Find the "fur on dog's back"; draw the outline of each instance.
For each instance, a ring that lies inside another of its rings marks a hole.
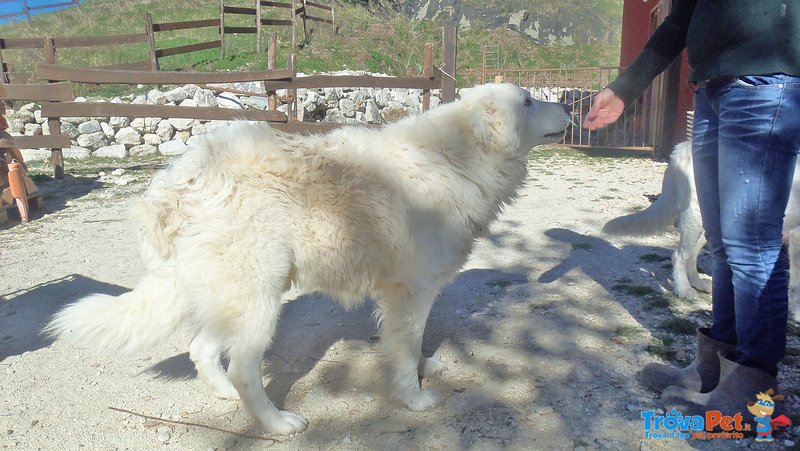
[[[661,193],[655,201],[645,209],[631,214],[612,219],[603,227],[603,231],[610,234],[636,236],[650,236],[665,232],[671,227],[675,225],[679,218],[692,205],[692,199],[696,198],[691,151],[691,143],[687,141],[676,146],[670,157],[670,162],[663,177]]]

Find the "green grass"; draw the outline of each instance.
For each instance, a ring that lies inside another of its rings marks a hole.
[[[226,35],[226,57],[221,59],[218,49],[160,58],[162,70],[220,71],[225,70],[258,70],[267,68],[266,44],[268,31],[276,31],[278,36],[278,67],[285,67],[288,55],[295,52],[298,71],[306,73],[347,69],[382,72],[397,76],[413,76],[422,74],[424,42],[433,43],[435,65],[441,65],[441,20],[412,20],[398,13],[386,12],[379,16],[351,1],[336,7],[336,18],[340,33],[333,36],[330,25],[309,23],[312,32],[302,47],[292,47],[289,27],[265,27],[263,53],[256,53],[256,34]],[[622,2],[617,0],[602,1],[604,12],[603,23],[611,24],[602,31],[579,29],[579,33],[590,36],[603,33],[603,39],[582,39],[574,45],[538,45],[518,33],[502,27],[489,30],[478,22],[459,31],[457,72],[459,86],[469,86],[478,81],[483,46],[501,49],[504,68],[616,66],[619,54],[619,22]],[[151,12],[154,23],[218,18],[220,4],[211,1],[193,2],[182,0],[167,2],[152,0],[87,0],[80,6],[38,15],[27,21],[0,25],[0,35],[4,38],[58,36],[103,36],[144,32],[146,12]],[[58,64],[77,67],[88,67],[148,60],[148,46],[143,42],[134,44],[58,50]],[[219,39],[216,27],[156,33],[156,45],[159,49]],[[31,71],[45,60],[40,49],[4,50],[3,56],[13,72]],[[226,26],[252,26],[253,16],[225,15]],[[288,18],[287,9],[264,8],[265,18]],[[249,1],[226,0],[227,5],[252,7]],[[562,8],[586,8],[580,1]],[[302,26],[297,26],[298,42],[302,40]],[[325,16],[327,12],[315,10],[317,16]]]
[[[691,335],[695,334],[697,326],[691,321],[685,318],[675,317],[676,318],[671,318],[664,321],[660,324],[660,328],[671,333],[681,335]]]

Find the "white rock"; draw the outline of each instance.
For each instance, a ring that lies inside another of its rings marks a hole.
[[[60,119],[62,123],[69,123],[77,125],[88,121],[91,119],[87,117],[61,117]]]
[[[131,104],[147,104],[148,100],[146,95],[137,95],[131,102]]]
[[[157,146],[162,143],[162,141],[160,137],[156,134],[149,133],[151,134],[146,134],[143,136],[143,140],[145,144],[148,144],[152,146]]]
[[[365,103],[365,119],[367,123],[382,123],[383,119],[380,113],[380,111],[376,103],[373,99],[368,99]]]
[[[217,106],[218,104],[217,100],[212,91],[204,89],[197,89],[193,96],[193,99],[198,107],[210,107]]]
[[[41,111],[42,110],[37,110],[33,111],[34,119],[38,124],[42,124],[46,122],[48,118],[42,116]]]
[[[269,102],[267,98],[261,97],[256,97],[252,96],[243,98],[242,102],[246,105],[254,109],[267,110],[269,106]]]
[[[24,134],[27,136],[35,136],[42,135],[42,126],[38,124],[34,123],[29,123],[24,125]]]
[[[83,103],[88,102],[88,99],[82,96],[79,96],[74,99],[75,102],[79,102]]]
[[[96,157],[123,158],[130,156],[124,144],[114,144],[116,145],[105,146],[101,147],[94,151],[92,155]]]
[[[146,118],[135,118],[130,122],[130,126],[142,134],[147,133],[151,133],[155,132],[159,122],[161,121],[161,118],[153,118],[150,117]]]
[[[235,94],[224,92],[217,96],[217,105],[223,108],[236,109],[242,109],[242,103]]]
[[[105,135],[101,132],[97,132],[88,134],[81,134],[77,139],[78,146],[88,148],[94,150],[107,145],[108,141]]]
[[[36,110],[40,108],[38,105],[34,103],[28,103],[26,104],[21,106],[18,110],[18,112],[27,112],[31,114]]]
[[[89,149],[81,147],[74,147],[62,149],[62,154],[64,158],[71,159],[83,159],[87,158],[91,156],[91,152]]]
[[[129,146],[132,146],[141,144],[142,140],[140,133],[132,127],[125,127],[127,128],[120,129],[114,136],[117,143]]]
[[[147,93],[147,100],[152,103],[156,105],[163,105],[167,103],[168,99],[164,93],[157,89],[153,89]]]
[[[199,123],[196,119],[176,118],[170,118],[168,120],[170,124],[175,129],[179,131],[183,131],[191,129],[195,125]]]
[[[179,140],[186,143],[191,136],[191,131],[189,130],[184,130],[182,131],[178,131],[175,133],[174,140]]]
[[[162,119],[157,125],[155,133],[160,138],[161,142],[166,142],[172,139],[174,135],[174,128],[167,119]]]
[[[159,152],[163,155],[168,156],[181,155],[187,151],[188,147],[183,141],[177,140],[173,140],[160,144],[158,147]]]
[[[99,122],[95,120],[91,120],[86,122],[79,124],[77,128],[80,134],[88,134],[98,132],[103,132]]]
[[[164,94],[168,101],[179,103],[187,99],[189,95],[185,89],[180,87],[168,91]]]
[[[115,133],[114,129],[109,123],[105,122],[100,122],[100,125],[103,132],[106,136],[106,137],[110,138],[114,137]]]
[[[61,123],[60,130],[61,134],[68,136],[71,139],[76,139],[80,134],[80,133],[75,125],[70,123]]]
[[[354,101],[346,98],[339,101],[339,109],[342,115],[345,117],[351,118],[355,116],[356,109],[356,105]]]
[[[131,147],[129,150],[130,156],[146,156],[155,155],[159,153],[158,147],[153,145],[147,144],[143,144]]]
[[[124,168],[118,168],[114,170],[113,170],[111,174],[113,176],[120,176],[124,174],[126,172]]]
[[[186,91],[189,97],[193,97],[196,91],[199,89],[197,85],[193,84],[188,84],[183,86],[183,90]]]
[[[126,117],[110,117],[108,122],[110,126],[117,130],[121,128],[127,127],[131,124],[130,123],[129,119]]]
[[[201,135],[206,133],[206,126],[203,124],[196,124],[198,125],[194,125],[191,129],[191,133],[194,137],[195,136]]]

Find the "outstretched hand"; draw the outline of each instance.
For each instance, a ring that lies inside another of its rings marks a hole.
[[[616,121],[621,115],[625,107],[625,105],[621,98],[617,96],[614,92],[607,88],[605,88],[596,95],[592,106],[583,123],[583,127],[589,130],[596,130],[606,126]]]

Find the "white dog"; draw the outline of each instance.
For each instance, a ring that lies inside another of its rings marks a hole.
[[[431,305],[442,287],[453,279],[471,251],[475,238],[483,233],[525,181],[528,152],[534,146],[558,141],[570,119],[566,105],[535,101],[528,92],[508,83],[475,87],[463,99],[380,129],[342,128],[322,136],[288,135],[264,125],[239,124],[209,135],[168,168],[155,176],[143,199],[132,207],[147,273],[134,290],[115,298],[99,294],[88,296],[56,313],[45,332],[77,344],[119,353],[149,347],[167,337],[181,324],[196,332],[189,349],[199,374],[220,397],[238,397],[267,431],[280,434],[301,433],[308,425],[304,418],[276,408],[264,392],[260,362],[276,328],[282,296],[292,285],[302,292],[324,291],[349,308],[368,296],[375,299],[382,344],[392,371],[391,394],[414,411],[435,405],[435,395],[420,388],[418,376],[430,376],[444,368],[438,359],[421,357],[422,336]],[[223,353],[230,358],[227,374],[220,361]]]
[[[603,227],[605,233],[638,236],[650,236],[663,232],[676,223],[680,234],[679,244],[672,257],[673,267],[673,281],[677,295],[686,298],[694,299],[699,295],[695,289],[707,292],[711,292],[711,282],[707,279],[703,279],[698,275],[696,263],[698,253],[706,243],[696,194],[692,155],[690,142],[686,141],[675,147],[664,175],[661,194],[647,209],[611,220]],[[790,261],[796,264],[790,265],[790,308],[796,320],[800,320],[800,204],[800,160],[796,167],[791,195],[789,201],[784,222],[784,235],[789,244]]]

